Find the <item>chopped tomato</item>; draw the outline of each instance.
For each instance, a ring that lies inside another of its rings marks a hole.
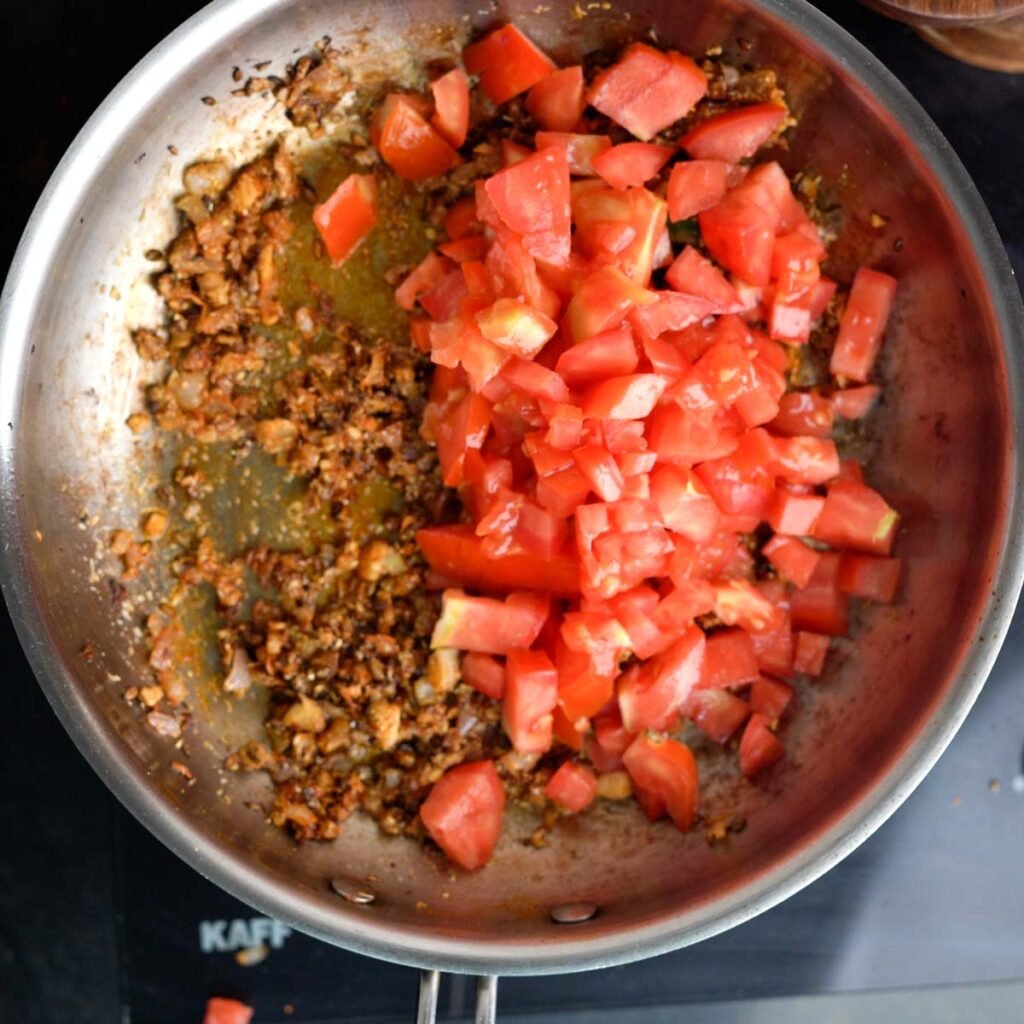
[[[464,144],[468,132],[470,99],[468,78],[463,70],[455,68],[431,83],[430,87],[434,98],[435,110],[431,123],[436,130],[453,148],[457,149]]]
[[[638,357],[632,333],[627,327],[592,336],[566,349],[559,358],[556,367],[558,373],[571,385],[578,385],[589,381],[629,375],[637,368]]]
[[[551,75],[556,69],[554,62],[514,25],[509,24],[498,29],[465,49],[463,56],[466,69],[470,74],[479,76],[481,88],[493,103],[501,104],[526,91]]]
[[[449,261],[445,260],[445,273],[439,274],[440,268],[429,268],[424,272],[430,274],[430,282],[423,281],[424,287],[420,289],[418,281],[409,291],[415,291],[417,298],[432,320],[439,322],[452,320],[457,317],[464,298],[469,294],[464,274]]]
[[[481,264],[486,256],[488,248],[487,240],[483,236],[477,235],[473,235],[438,245],[437,251],[456,263],[462,264],[471,263]]]
[[[516,649],[509,651],[506,662],[506,688],[503,706],[503,726],[515,749],[521,753],[544,753],[550,748],[552,741],[552,714],[558,702],[558,679],[556,670],[547,654],[541,651]]]
[[[727,161],[733,163],[751,156],[774,135],[787,114],[786,108],[775,103],[762,103],[731,110],[711,117],[701,122],[680,139],[680,146],[692,156],[699,159]]]
[[[454,270],[450,260],[438,255],[436,251],[431,251],[409,275],[395,291],[396,302],[404,309],[411,311],[420,295],[434,288]]]
[[[442,610],[434,629],[431,640],[431,648],[451,647],[467,651],[495,654],[505,654],[515,648],[528,648],[536,639],[548,615],[549,601],[546,597],[526,592],[512,592],[503,602],[492,598],[469,596],[457,588],[444,591]]]
[[[543,560],[524,552],[513,552],[500,556],[487,556],[482,544],[482,539],[474,535],[472,527],[454,526],[427,527],[417,533],[417,541],[428,563],[443,576],[486,591],[501,593],[516,589],[525,589],[557,595],[571,596],[579,593],[579,566],[577,560],[568,554]]]
[[[724,689],[701,689],[692,693],[683,707],[683,714],[692,720],[706,734],[717,743],[725,745],[745,721],[752,710],[747,702]]]
[[[726,196],[730,164],[719,160],[691,160],[678,163],[673,166],[668,182],[667,195],[670,219],[675,222],[687,220],[718,205]]]
[[[535,138],[537,151],[552,148],[564,150],[571,174],[587,176],[595,174],[594,159],[611,148],[611,140],[606,136],[600,135],[577,134],[572,132],[538,131]]]
[[[691,59],[675,52],[663,52],[643,43],[634,43],[629,46],[616,64],[597,75],[587,95],[590,104],[644,142],[686,115],[707,91],[707,78]]]
[[[492,305],[476,314],[476,322],[482,335],[500,347],[528,359],[538,353],[557,330],[557,323],[519,299],[499,298]]]
[[[500,142],[500,147],[502,166],[509,167],[519,163],[536,151],[532,148],[507,138],[503,138]]]
[[[206,1005],[203,1024],[250,1024],[254,1012],[252,1008],[238,1000],[214,997],[208,1000]]]
[[[670,465],[661,465],[652,470],[650,480],[651,494],[666,526],[670,529],[696,543],[705,543],[718,533],[721,520],[721,511],[698,476],[692,470]]]
[[[570,251],[569,167],[564,149],[555,147],[535,153],[516,164],[499,171],[486,181],[484,189],[502,221],[522,236],[525,248],[534,257],[557,265],[566,264]]]
[[[489,697],[499,700],[503,698],[505,690],[505,666],[491,655],[477,652],[468,652],[463,657],[461,669],[463,680],[470,686]]]
[[[648,418],[647,437],[650,447],[657,452],[660,461],[690,466],[705,460],[726,456],[737,448],[741,429],[739,424],[720,409],[709,419],[694,415],[675,405],[666,404],[656,407]]]
[[[525,102],[526,109],[544,130],[554,132],[570,132],[575,129],[583,114],[585,106],[583,68],[578,65],[555,71],[535,84],[530,90]]]
[[[794,695],[794,688],[785,683],[765,676],[761,676],[752,684],[749,698],[751,710],[762,715],[770,722],[778,721],[782,716],[789,705]]]
[[[794,391],[782,396],[779,402],[779,413],[768,426],[774,433],[785,436],[804,436],[827,437],[831,434],[833,425],[833,407],[830,400],[811,392]]]
[[[508,362],[502,372],[502,377],[510,386],[535,397],[561,403],[567,402],[570,396],[568,387],[560,375],[536,362],[515,357]]]
[[[839,331],[831,356],[830,369],[833,376],[863,382],[868,380],[883,339],[895,293],[896,281],[889,275],[867,268],[857,270],[840,324]]]
[[[814,437],[801,436],[797,437],[777,438],[775,444],[776,455],[775,470],[778,476],[787,481],[798,484],[821,484],[834,479],[839,473],[839,461],[837,449],[833,441]]]
[[[544,790],[546,796],[574,814],[584,810],[592,804],[597,794],[597,780],[593,772],[585,766],[575,761],[566,761],[554,773]]]
[[[712,263],[691,246],[686,246],[669,268],[666,274],[666,280],[673,289],[686,294],[698,296],[708,299],[715,304],[715,312],[733,312],[740,306],[740,301],[735,289]]]
[[[776,602],[776,625],[772,628],[749,634],[759,670],[786,677],[792,672],[793,650],[793,641],[791,624],[787,600],[785,609]],[[763,592],[766,585],[762,583],[759,588]]]
[[[602,671],[596,666],[593,658],[586,651],[572,651],[561,638],[556,647],[556,667],[558,675],[558,705],[571,722],[589,718],[602,709],[612,697],[617,666],[613,665]]]
[[[623,475],[614,457],[601,445],[591,444],[576,449],[573,453],[576,463],[583,475],[588,481],[592,490],[603,501],[616,501],[622,496],[624,481]]]
[[[629,142],[605,149],[593,157],[591,162],[594,171],[613,187],[619,189],[642,186],[659,172],[673,154],[672,147],[640,142]]]
[[[757,661],[750,638],[746,632],[740,629],[725,629],[708,637],[705,649],[703,668],[700,684],[701,688],[732,687],[749,683],[758,678],[759,672]]]
[[[584,418],[636,420],[645,418],[652,410],[664,392],[668,382],[664,376],[657,374],[636,374],[622,377],[610,377],[588,389],[583,397],[582,406]]]
[[[577,507],[586,500],[590,492],[590,483],[574,464],[537,481],[537,498],[540,503],[556,515],[567,517],[571,516]]]
[[[467,197],[455,201],[448,209],[443,220],[443,229],[450,239],[456,240],[480,233],[481,226],[476,216],[476,204],[473,198]]]
[[[837,583],[840,590],[850,595],[882,603],[891,603],[894,599],[898,588],[901,571],[901,561],[897,558],[878,557],[850,552],[844,552],[841,557]]]
[[[812,676],[819,676],[823,672],[830,645],[830,636],[804,631],[795,633],[794,671]]]
[[[480,868],[490,860],[500,835],[506,795],[492,761],[478,761],[461,764],[448,770],[434,785],[419,811],[420,818],[429,835],[455,863],[468,870]]]
[[[421,181],[441,175],[460,163],[462,158],[416,108],[408,96],[401,94],[389,94],[375,116],[371,128],[371,136],[380,155],[399,176],[408,180]]]
[[[831,404],[836,414],[846,419],[857,420],[864,418],[873,410],[882,390],[876,385],[863,385],[865,386],[844,389],[833,393],[830,399]]]
[[[686,295],[664,291],[658,293],[655,302],[637,308],[632,311],[630,317],[643,338],[655,338],[668,331],[680,331],[704,318],[715,310],[714,302],[700,296]]]
[[[641,286],[648,285],[653,270],[658,242],[666,226],[667,208],[664,201],[645,188],[614,189],[610,188],[594,189],[575,194],[572,203],[572,216],[576,229],[574,240],[581,254],[595,265],[612,265],[617,267],[632,281]]]
[[[754,285],[767,285],[770,279],[776,227],[778,222],[777,214],[764,208],[737,191],[729,194],[716,205],[706,209],[699,214],[700,230],[709,252],[724,267]]]
[[[657,805],[663,807],[678,828],[684,832],[691,827],[696,813],[698,794],[698,770],[692,753],[686,745],[676,740],[643,734],[633,741],[623,755],[623,762],[639,794],[644,793],[655,799]]]
[[[715,613],[720,620],[727,625],[740,627],[752,635],[777,629],[782,621],[782,613],[750,581],[742,579],[731,579],[718,582],[715,586]]]
[[[329,198],[313,208],[313,220],[329,257],[334,266],[340,266],[355,250],[377,224],[378,185],[373,174],[364,175],[352,174],[342,181]]]
[[[435,439],[444,483],[448,486],[457,486],[463,481],[465,457],[469,450],[480,450],[490,427],[491,417],[491,407],[487,400],[478,394],[468,392],[444,414],[435,426]]]
[[[617,266],[605,266],[591,273],[583,279],[569,305],[563,330],[567,326],[571,341],[578,343],[618,327],[634,306],[650,304],[656,300],[656,295],[630,280]]]
[[[772,731],[768,721],[763,715],[755,713],[751,717],[741,738],[739,752],[741,771],[746,778],[752,778],[764,769],[779,761],[785,753],[784,747]]]
[[[825,502],[823,497],[812,494],[798,494],[780,487],[775,491],[765,519],[776,533],[798,536],[808,536],[813,535],[814,528]]]
[[[814,528],[814,538],[836,547],[850,548],[870,554],[889,555],[895,538],[900,517],[878,492],[865,484],[851,481],[836,481],[829,489],[820,515]]]
[[[781,576],[790,581],[799,589],[805,587],[811,579],[821,554],[798,538],[780,535],[776,535],[764,545],[762,552],[768,560]]]
[[[667,650],[639,665],[634,665],[620,679],[618,685],[618,702],[624,726],[627,730],[635,732],[648,728],[664,729],[670,726],[690,692],[700,681],[704,658],[705,640],[704,634],[697,626],[690,626]]]
[[[849,628],[849,597],[838,589],[839,554],[834,552],[823,552],[809,582],[805,587],[791,595],[791,617],[794,628],[837,636],[846,636]]]

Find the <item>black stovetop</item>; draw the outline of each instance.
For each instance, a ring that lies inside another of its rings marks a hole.
[[[29,1024],[193,1024],[209,994],[240,995],[257,1007],[256,1024],[411,1020],[416,973],[349,954],[284,930],[205,882],[163,849],[116,803],[64,734],[31,676],[4,612],[0,611],[0,643],[8,710],[0,756],[0,817],[9,836],[0,853],[0,1020]],[[883,1019],[875,1008],[848,1019],[838,993],[1024,980],[1024,898],[1019,875],[1024,836],[1024,701],[1024,617],[1019,617],[978,705],[940,763],[903,809],[853,856],[805,891],[754,921],[696,947],[632,966],[592,974],[503,981],[500,1003],[502,1019],[639,1021],[676,1019],[675,1007],[689,1005],[695,1020],[711,1020],[710,1002],[739,999],[730,1021],[752,1019],[747,1009],[766,996],[831,996],[813,1010],[817,1020]],[[0,257],[9,259],[32,204],[73,134],[119,77],[159,39],[200,5],[190,0],[141,5],[137,0],[36,0],[0,10],[0,63],[8,83],[6,158],[0,166],[5,202]],[[911,31],[843,0],[817,4],[843,23],[901,78],[945,132],[976,181],[1006,241],[1018,273],[1024,271],[1024,76],[1013,78],[960,66],[927,48]],[[460,1020],[470,1000],[465,980],[455,979],[442,990],[441,1018]],[[263,962],[243,967],[237,949],[262,944],[271,948]],[[960,1020],[951,993],[927,1019]],[[804,1020],[797,1003],[778,1004],[786,1021]],[[894,1009],[893,1019],[909,1021],[907,1010]]]

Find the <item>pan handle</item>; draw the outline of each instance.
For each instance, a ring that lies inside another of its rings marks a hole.
[[[440,971],[421,971],[416,1024],[436,1024],[437,1006],[440,981]],[[477,978],[476,1003],[474,1015],[474,1024],[495,1024],[497,1009],[497,977],[485,975]]]

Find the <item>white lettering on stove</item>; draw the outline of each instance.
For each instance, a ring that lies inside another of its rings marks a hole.
[[[199,943],[202,953],[229,952],[253,947],[266,946],[275,949],[280,949],[293,930],[280,922],[266,917],[255,917],[250,919],[214,920],[202,920],[199,925]]]

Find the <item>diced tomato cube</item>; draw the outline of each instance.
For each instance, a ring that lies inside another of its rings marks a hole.
[[[520,300],[499,297],[492,305],[477,313],[475,319],[481,334],[499,347],[525,358],[530,358],[540,351],[557,330],[557,323]]]
[[[833,407],[828,399],[812,392],[795,391],[781,396],[779,415],[768,425],[775,434],[786,436],[804,436],[827,437],[831,434],[833,425]]]
[[[774,161],[759,164],[751,169],[735,191],[773,213],[776,219],[776,226],[778,234],[786,234],[797,229],[816,234],[816,230],[810,222],[806,212],[800,202],[793,193],[790,180],[784,169]]]
[[[503,601],[492,598],[470,596],[458,589],[448,589],[443,594],[442,612],[436,623],[431,640],[431,648],[453,647],[461,650],[504,655],[511,649],[529,647],[536,639],[547,617],[550,605],[547,597],[525,592],[513,592]]]
[[[894,599],[898,588],[901,571],[901,560],[897,558],[878,557],[850,552],[844,552],[841,557],[838,578],[838,586],[841,591],[850,595],[882,603],[891,603]]]
[[[735,289],[714,265],[691,246],[686,246],[669,268],[666,274],[666,280],[673,289],[683,293],[703,297],[715,303],[715,312],[733,312],[741,304]]]
[[[587,418],[635,420],[645,418],[655,406],[667,387],[668,379],[661,374],[636,374],[625,376],[608,378],[590,387],[583,396],[582,404],[583,416]]]
[[[578,762],[566,761],[558,768],[546,786],[544,791],[546,796],[570,812],[577,813],[585,809],[592,804],[597,794],[597,779],[591,770]]]
[[[544,477],[537,482],[537,499],[540,504],[557,516],[569,517],[588,496],[590,492],[590,484],[574,463],[573,465]]]
[[[692,470],[669,465],[655,467],[650,476],[651,496],[657,505],[665,525],[670,529],[696,543],[706,542],[718,533],[721,516],[720,509],[700,479]]]
[[[559,516],[531,501],[527,500],[523,503],[516,527],[514,537],[516,544],[525,551],[544,558],[555,556],[563,550],[567,539],[567,527],[564,517]]]
[[[557,403],[553,414],[549,419],[548,429],[544,439],[549,446],[563,450],[570,450],[578,446],[582,439],[583,422],[581,409],[577,406],[565,403]]]
[[[773,103],[763,103],[734,109],[711,117],[701,122],[680,139],[680,146],[695,158],[709,160],[721,160],[735,163],[744,158],[753,156],[760,147],[772,137],[787,115],[787,108]]]
[[[779,487],[775,492],[765,518],[768,523],[776,533],[797,536],[808,536],[813,535],[814,528],[824,505],[825,498],[812,494],[797,494]]]
[[[779,761],[785,755],[784,747],[772,731],[768,721],[764,716],[756,713],[751,716],[741,738],[739,752],[741,771],[746,778],[752,778],[764,769]]]
[[[643,43],[634,43],[629,46],[616,64],[597,75],[587,95],[590,104],[644,142],[687,114],[706,92],[707,78],[691,59],[675,52],[665,52]]]
[[[476,217],[476,204],[474,198],[466,197],[457,200],[448,208],[443,221],[443,229],[450,239],[456,240],[477,234],[481,231],[481,226]]]
[[[371,137],[382,158],[401,177],[415,182],[439,176],[461,163],[461,157],[417,108],[411,97],[395,93],[387,96],[375,115],[371,127]]]
[[[738,579],[719,581],[714,585],[715,593],[715,613],[722,622],[730,626],[738,626],[752,634],[775,630],[783,620],[783,613],[748,580]]]
[[[694,618],[712,611],[715,603],[715,591],[711,584],[702,579],[680,579],[667,594],[649,614],[651,622],[661,631],[668,634],[677,633],[687,627]]]
[[[629,669],[618,681],[618,701],[623,723],[627,730],[636,732],[647,728],[664,729],[670,726],[690,692],[700,681],[704,658],[705,640],[704,634],[697,626],[690,626],[663,653]]]
[[[829,400],[836,414],[846,419],[857,420],[864,418],[873,410],[882,390],[876,385],[865,385],[860,387],[848,388],[834,392]]]
[[[865,484],[849,481],[836,481],[829,489],[820,515],[814,529],[815,538],[834,547],[852,548],[869,554],[889,555],[895,538],[900,517],[878,492]]]
[[[760,676],[752,685],[749,699],[751,708],[754,712],[762,715],[770,722],[778,721],[782,716],[789,705],[795,693],[794,688],[785,683],[765,676]]]
[[[608,136],[555,131],[538,131],[535,137],[536,147],[538,151],[550,148],[559,148],[565,152],[571,174],[586,176],[595,175],[594,159],[611,148],[611,141]]]
[[[570,251],[570,212],[569,167],[564,149],[555,147],[535,153],[518,163],[499,171],[485,181],[484,190],[503,222],[522,236],[525,249],[536,258],[557,265],[566,264]]]
[[[601,671],[586,651],[575,651],[569,648],[561,637],[556,645],[556,667],[558,675],[558,700],[560,709],[573,722],[590,718],[607,704],[613,693],[617,666]]]
[[[614,457],[602,446],[590,444],[576,449],[573,454],[577,465],[589,483],[592,491],[604,502],[617,501],[622,495],[624,477]]]
[[[639,420],[615,419],[604,419],[602,420],[586,420],[588,425],[596,423],[600,423],[600,435],[604,444],[610,452],[617,454],[646,451],[647,445],[644,436],[644,423]]]
[[[675,404],[665,404],[655,408],[649,416],[646,435],[649,445],[659,455],[659,461],[683,465],[692,465],[710,459],[726,456],[737,448],[741,432],[741,425],[722,410],[709,419],[689,413]]]
[[[691,364],[677,343],[666,336],[658,337],[648,337],[644,336],[641,341],[644,353],[651,364],[651,369],[656,373],[676,377],[680,377],[689,369]]]
[[[526,91],[551,75],[556,69],[555,63],[513,24],[507,24],[466,48],[463,57],[466,69],[470,74],[479,76],[481,88],[493,103],[501,104]]]
[[[751,712],[751,707],[746,701],[724,689],[702,689],[692,692],[683,707],[683,714],[690,719],[715,742],[725,745],[745,721]]]
[[[830,369],[833,376],[864,382],[868,380],[882,342],[896,290],[896,280],[889,275],[867,268],[860,268],[856,273],[842,318],[831,358]]]
[[[631,309],[638,305],[650,304],[656,300],[656,295],[630,280],[618,267],[606,266],[593,272],[583,279],[569,305],[563,330],[567,326],[571,338],[576,344],[618,327]]]
[[[793,653],[793,637],[789,611],[783,609],[776,603],[778,614],[775,628],[749,634],[759,669],[780,676],[789,676],[792,671]],[[759,588],[764,592],[765,585],[763,582]]]
[[[506,662],[506,689],[503,706],[503,726],[515,749],[521,753],[544,753],[550,748],[552,741],[552,713],[558,701],[558,679],[556,670],[548,655],[541,651],[516,649],[509,651]]]
[[[457,263],[479,263],[484,260],[489,247],[486,239],[480,235],[470,235],[463,238],[439,244],[436,251]]]
[[[430,122],[440,135],[456,150],[463,145],[467,137],[469,118],[469,84],[465,72],[459,68],[455,68],[434,81],[430,85],[435,104],[435,112]]]
[[[355,250],[377,224],[378,185],[373,174],[364,175],[352,174],[342,181],[328,199],[314,207],[312,217],[331,262],[336,267],[341,265]]]
[[[800,590],[794,592],[791,597],[791,618],[794,629],[838,636],[846,636],[849,628],[849,597],[838,589],[839,554],[834,552],[823,552],[808,584]]]
[[[753,285],[767,285],[770,279],[772,256],[778,219],[777,213],[767,210],[742,194],[735,192],[727,195],[722,201],[698,214],[702,237],[710,253],[718,263]]]
[[[701,688],[729,687],[740,686],[755,680],[759,674],[758,664],[749,635],[742,629],[726,629],[709,636],[706,643],[703,668],[700,684]]]
[[[659,291],[655,302],[636,307],[630,314],[630,318],[643,336],[656,337],[668,331],[680,331],[691,325],[700,321],[715,311],[716,307],[713,301],[700,296],[686,295],[668,291]]]
[[[776,438],[776,462],[774,468],[778,476],[787,481],[800,484],[821,484],[834,479],[839,473],[839,461],[837,449],[833,441],[814,437],[801,436],[801,437]]]
[[[820,559],[820,553],[796,537],[776,535],[764,545],[762,552],[779,574],[800,589],[808,584]]]
[[[730,168],[728,163],[717,160],[691,160],[678,163],[673,166],[667,186],[667,196],[670,219],[674,222],[687,220],[717,205],[725,198],[727,190],[727,180]]]
[[[786,385],[785,376],[763,357],[757,355],[751,363],[754,384],[751,389],[736,399],[734,409],[749,429],[770,423],[779,413],[779,402],[785,391]]]
[[[482,396],[469,392],[435,425],[435,438],[445,486],[458,486],[463,480],[465,454],[471,449],[479,450],[483,445],[491,422],[491,405]]]
[[[585,106],[583,68],[577,65],[555,71],[535,84],[530,90],[525,102],[526,109],[544,130],[555,132],[572,132],[582,117]]]
[[[509,385],[525,394],[559,403],[567,402],[570,396],[569,389],[560,375],[536,362],[519,358],[513,357],[502,370],[502,377]]]
[[[252,1008],[238,1000],[214,997],[208,1000],[206,1005],[203,1024],[250,1024],[254,1012]]]
[[[795,634],[794,671],[816,677],[823,672],[831,640],[829,636],[805,631],[800,631]]]
[[[499,700],[505,695],[505,666],[491,655],[475,652],[468,652],[463,657],[461,669],[463,680],[473,688],[489,697]]]
[[[474,870],[489,862],[500,835],[505,799],[504,790],[492,761],[480,761],[460,764],[448,770],[434,785],[419,811],[420,817],[429,835],[455,863],[468,870]]]
[[[572,216],[575,227],[574,242],[578,251],[594,265],[615,265],[625,276],[638,285],[647,286],[653,271],[655,252],[667,222],[667,207],[666,202],[645,188],[614,189],[610,188],[591,188],[574,193],[572,203]]]
[[[638,798],[644,793],[648,799],[648,810],[652,806],[663,809],[681,831],[691,828],[696,812],[698,797],[698,770],[693,754],[686,745],[676,740],[656,737],[646,733],[637,737],[623,753],[623,762],[634,784]]]
[[[420,294],[433,288],[450,273],[454,270],[451,262],[432,250],[409,275],[395,291],[396,302],[404,309],[412,310]]]
[[[628,142],[604,150],[592,159],[593,170],[614,188],[623,189],[642,186],[659,172],[674,153],[671,147],[642,142]]]
[[[836,481],[863,483],[864,478],[863,474],[863,470],[859,462],[853,459],[848,459],[840,461],[840,470]]]
[[[446,322],[455,319],[468,292],[464,276],[459,268],[454,267],[446,261],[449,268],[442,276],[431,273],[432,281],[423,289],[417,289],[419,301],[434,322]]]
[[[558,359],[556,369],[571,386],[590,381],[631,374],[638,364],[638,357],[632,333],[628,328],[621,328],[590,337],[566,349]]]

